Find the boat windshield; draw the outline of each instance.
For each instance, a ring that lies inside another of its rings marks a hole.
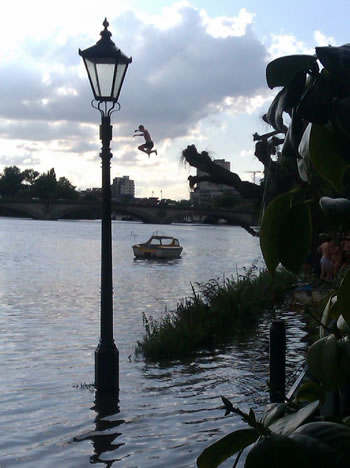
[[[152,237],[149,242],[151,245],[160,246],[160,245],[167,246],[176,245],[174,246],[179,246],[179,243],[177,239],[171,238]]]
[[[150,243],[152,245],[161,245],[161,240],[158,238],[151,238]]]

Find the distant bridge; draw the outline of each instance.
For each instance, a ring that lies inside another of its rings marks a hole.
[[[129,216],[136,218],[145,223],[158,224],[169,224],[186,219],[196,219],[203,220],[209,218],[214,222],[220,219],[226,220],[228,223],[238,225],[252,225],[257,224],[251,207],[246,211],[231,209],[209,209],[189,207],[184,207],[164,205],[145,205],[128,203],[128,204],[112,201],[112,213]],[[0,208],[6,208],[12,211],[24,214],[34,219],[43,220],[55,220],[67,217],[67,215],[94,209],[99,213],[101,212],[101,201],[66,201],[62,200],[54,201],[32,200],[28,201],[8,200],[0,200]]]

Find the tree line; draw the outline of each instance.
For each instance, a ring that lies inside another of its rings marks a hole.
[[[49,200],[61,199],[74,200],[79,198],[79,193],[76,189],[66,177],[57,178],[54,167],[46,172],[41,174],[33,169],[26,169],[22,171],[16,166],[7,166],[0,175],[0,196],[4,198],[10,198],[27,199],[37,198]]]

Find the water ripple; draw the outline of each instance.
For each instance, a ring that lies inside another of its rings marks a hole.
[[[41,222],[1,218],[0,257],[2,264],[0,275],[0,353],[0,439],[1,467],[45,468],[60,467],[68,468],[120,466],[124,468],[195,467],[195,460],[206,445],[243,424],[236,415],[224,416],[220,395],[228,398],[243,410],[252,406],[259,414],[268,397],[266,382],[268,369],[268,325],[261,325],[255,335],[209,353],[204,351],[186,362],[174,362],[166,366],[146,363],[141,359],[133,358],[135,343],[143,336],[142,313],[160,317],[165,308],[174,308],[180,299],[191,294],[191,284],[207,282],[211,278],[229,277],[259,258],[258,241],[239,228],[206,226],[170,226],[171,234],[179,237],[184,246],[184,255],[180,259],[169,262],[146,262],[133,259],[131,245],[146,239],[155,227],[139,224],[113,223],[115,337],[120,353],[120,401],[101,402],[93,391],[94,353],[99,337],[100,245],[100,222]],[[303,357],[306,345],[300,340],[305,334],[301,317],[296,313],[283,313],[288,325],[288,371],[290,375]],[[233,466],[231,462],[222,467]]]

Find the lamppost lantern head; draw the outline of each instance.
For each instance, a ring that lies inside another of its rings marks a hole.
[[[117,48],[115,44],[111,39],[112,33],[107,29],[109,24],[106,18],[103,23],[104,29],[100,34],[101,38],[95,45],[84,50],[79,50],[79,54],[83,59],[86,68],[93,93],[96,100],[101,102],[105,101],[109,101],[114,103],[118,101],[119,96],[129,63],[132,63],[132,58],[128,58],[121,50]]]

